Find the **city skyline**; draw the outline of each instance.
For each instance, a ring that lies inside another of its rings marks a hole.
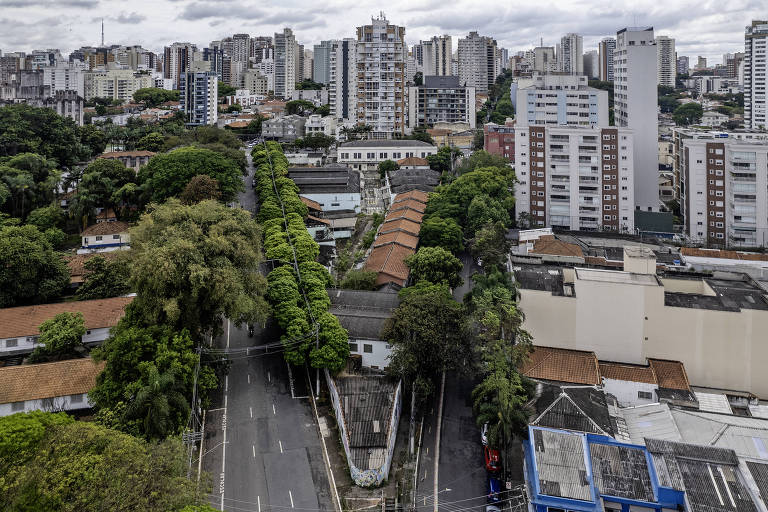
[[[131,45],[139,44],[155,52],[174,41],[188,41],[203,47],[213,40],[241,32],[257,35],[270,35],[286,26],[292,28],[299,42],[311,45],[327,39],[353,37],[355,27],[366,23],[381,11],[381,5],[366,1],[358,2],[352,7],[332,0],[321,10],[312,10],[306,2],[289,0],[277,6],[256,6],[229,0],[167,0],[156,2],[137,0],[126,9],[125,3],[109,0],[4,0],[4,14],[0,15],[0,48],[3,52],[53,48],[68,52],[81,46],[99,45],[101,41],[101,20],[103,16],[105,31],[105,44]],[[584,37],[584,50],[596,48],[599,40],[626,26],[653,26],[657,35],[667,35],[676,39],[678,55],[703,56],[716,64],[723,53],[743,51],[743,30],[752,20],[766,17],[757,0],[744,0],[725,4],[713,2],[678,2],[661,10],[656,3],[619,1],[595,12],[593,4],[581,1],[563,2],[548,6],[530,2],[521,2],[488,10],[470,2],[447,5],[429,0],[413,6],[403,1],[389,2],[383,12],[390,22],[406,27],[406,41],[411,45],[438,34],[449,34],[455,38],[464,37],[472,30],[494,38],[512,53],[538,45],[543,38],[544,46],[555,46],[562,35],[572,31]],[[62,11],[52,15],[52,8]]]

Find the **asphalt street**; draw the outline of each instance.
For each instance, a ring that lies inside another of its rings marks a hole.
[[[249,336],[245,326],[239,329],[227,321],[223,334],[215,343],[218,348],[229,348],[231,367],[210,409],[206,411],[202,467],[213,479],[213,489],[209,497],[212,505],[221,510],[244,511],[323,510],[333,510],[327,474],[324,465],[320,440],[309,403],[301,394],[306,388],[303,375],[291,373],[280,352],[267,355],[258,346],[277,342],[277,333],[257,327],[253,337]],[[252,161],[248,153],[249,176],[244,178],[245,190],[238,198],[242,207],[253,212],[256,206],[256,198],[251,187]]]
[[[464,297],[472,288],[474,284],[470,278],[471,275],[482,270],[482,268],[476,264],[476,260],[467,252],[465,252],[460,255],[460,259],[463,265],[461,276],[463,280],[463,284],[456,288],[453,292],[454,299],[461,303]]]

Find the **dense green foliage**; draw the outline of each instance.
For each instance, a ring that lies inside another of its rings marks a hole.
[[[94,156],[91,145],[87,145],[81,141],[81,132],[72,120],[58,115],[53,109],[33,107],[23,103],[19,103],[0,109],[0,157],[17,155],[23,153],[36,153],[46,158],[53,158],[60,166],[69,167],[78,162]],[[86,140],[91,132],[86,129]]]
[[[141,102],[147,107],[155,107],[167,101],[179,101],[179,90],[167,90],[159,88],[143,88],[135,91],[133,95],[133,100],[136,102]]]
[[[681,126],[685,126],[699,123],[703,115],[703,109],[700,103],[690,102],[676,107],[672,115],[676,125]]]
[[[301,115],[313,113],[316,107],[311,101],[298,99],[300,100],[292,100],[287,102],[285,106],[286,114],[290,115],[297,114]]]
[[[459,259],[442,247],[421,247],[416,253],[405,259],[405,263],[409,267],[411,276],[416,282],[421,281],[427,281],[434,284],[446,284],[451,288],[455,288],[461,285],[463,281],[460,275],[463,265]]]
[[[451,171],[453,162],[461,155],[461,150],[447,146],[442,146],[435,155],[428,155],[426,159],[429,163],[431,169],[442,173]]]
[[[165,512],[203,505],[205,485],[198,491],[195,480],[186,478],[187,462],[184,449],[179,441],[169,440],[159,444],[147,442],[92,423],[74,421],[64,414],[34,412],[17,414],[0,418],[0,499],[0,509],[12,511],[53,510],[65,512],[130,511]]]
[[[39,341],[40,345],[35,348],[30,358],[30,362],[35,363],[70,359],[78,356],[78,350],[85,349],[81,339],[86,332],[84,320],[82,313],[65,312],[56,315],[52,318],[45,321],[39,327],[40,334]]]
[[[206,175],[217,180],[223,201],[230,201],[235,198],[238,192],[244,190],[240,168],[231,160],[219,153],[206,149],[191,147],[183,147],[164,154],[158,154],[151,158],[148,164],[141,169],[139,176],[151,192],[152,201],[162,201],[170,197],[178,196],[193,177],[200,175]]]
[[[0,227],[0,259],[3,263],[0,267],[0,308],[45,302],[60,296],[69,283],[70,274],[66,264],[59,254],[55,253],[49,239],[33,225],[11,226]]]
[[[221,197],[218,181],[205,174],[194,176],[185,187],[180,196],[181,201],[185,204],[194,204],[206,200],[219,200]]]
[[[77,290],[76,295],[79,300],[102,299],[124,295],[130,292],[129,280],[130,276],[128,257],[120,253],[108,259],[100,255],[89,258],[84,264],[86,272],[83,282]]]
[[[61,172],[57,168],[55,160],[46,158],[40,155],[29,153],[21,153],[15,156],[7,158],[0,158],[0,211],[23,220],[34,209],[51,205],[55,197],[56,188],[61,178]]]
[[[295,90],[320,90],[323,88],[323,84],[315,82],[310,79],[305,79],[295,84]]]
[[[71,217],[76,220],[79,226],[83,228],[92,222],[95,217],[96,208],[100,207],[113,209],[119,218],[124,218],[130,215],[130,208],[141,203],[136,174],[133,170],[128,168],[121,162],[115,159],[96,159],[84,169],[75,194],[72,199],[68,209]]]
[[[432,215],[423,221],[419,235],[419,242],[422,247],[440,247],[454,254],[457,254],[464,250],[463,237],[463,231],[460,225],[452,218],[443,219],[438,215]]]
[[[347,272],[341,284],[341,288],[348,289],[374,291],[376,288],[376,279],[378,274],[374,271],[362,269],[357,270],[352,270]]]
[[[399,164],[392,160],[384,160],[378,163],[378,167],[380,179],[385,179],[385,176],[390,172],[396,170],[400,168]]]
[[[259,219],[262,223],[264,231],[264,247],[267,259],[274,260],[277,266],[268,276],[267,296],[272,307],[274,316],[283,332],[281,340],[285,348],[284,356],[292,364],[302,364],[308,361],[314,368],[326,368],[335,372],[343,368],[349,356],[348,336],[336,317],[328,312],[330,304],[326,289],[331,283],[331,278],[324,266],[315,261],[319,253],[319,247],[306,230],[304,220],[308,210],[298,197],[298,187],[287,176],[288,163],[278,143],[268,143],[266,147],[256,146],[252,152],[255,169],[256,190],[260,203]]]

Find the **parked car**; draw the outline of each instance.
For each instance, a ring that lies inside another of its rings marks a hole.
[[[501,512],[502,509],[496,505],[490,504],[485,506],[485,512]]]
[[[251,184],[252,188],[255,188],[256,184],[256,180],[255,178],[253,179]]]
[[[490,447],[486,445],[484,447],[484,458],[486,470],[493,473],[500,471],[500,458],[499,451]]]
[[[487,439],[488,431],[488,423],[486,423],[482,426],[481,431],[481,442],[483,446],[487,446],[488,442],[488,437]]]
[[[500,494],[501,490],[501,484],[500,480],[494,477],[488,477],[488,487],[489,491],[487,497],[487,503],[499,503],[501,500]],[[486,509],[487,512],[489,511]]]

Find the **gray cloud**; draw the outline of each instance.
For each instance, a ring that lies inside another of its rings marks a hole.
[[[99,5],[99,0],[40,0],[36,1],[32,0],[2,0],[0,3],[0,7],[15,8],[25,8],[44,7],[48,8],[55,7],[80,8],[92,9]]]

